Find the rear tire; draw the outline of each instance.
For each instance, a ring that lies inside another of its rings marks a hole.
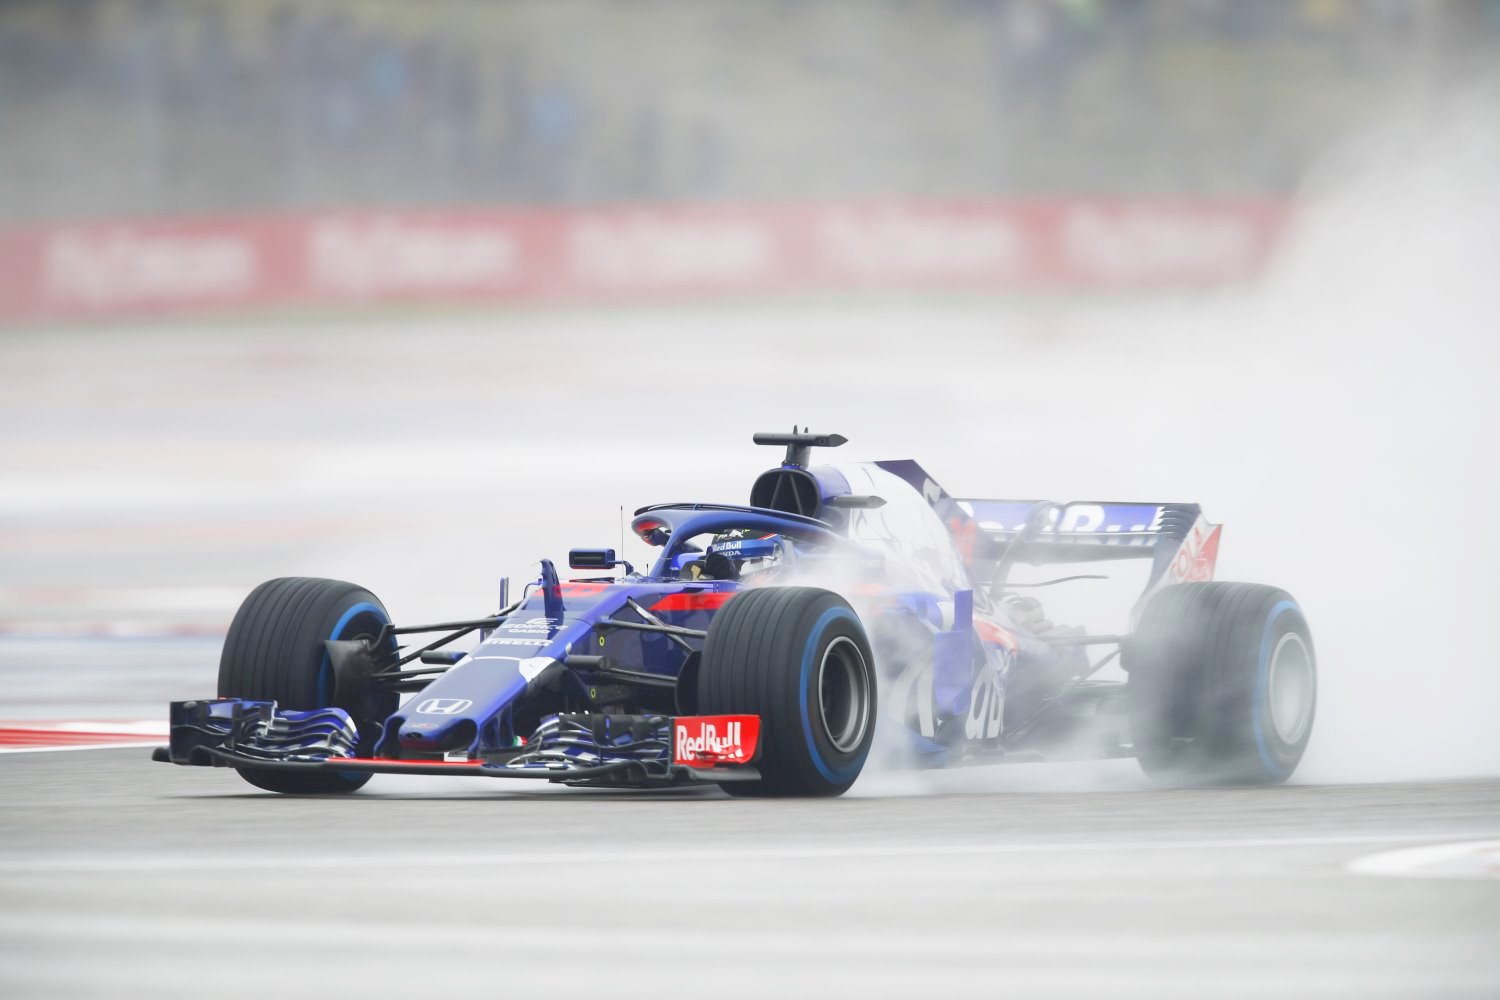
[[[328,639],[350,639],[365,635],[374,638],[390,618],[380,601],[366,589],[348,582],[314,578],[278,578],[259,585],[242,603],[229,628],[220,662],[218,689],[220,697],[275,701],[280,709],[299,711],[334,706],[334,678],[324,643]],[[367,782],[371,775],[352,772],[310,773],[238,767],[238,773],[251,784],[270,791],[293,794],[337,794],[355,791]],[[384,719],[355,718],[363,743],[370,742],[374,727]],[[396,710],[398,698],[394,693],[377,698],[386,715]]]
[[[1127,690],[1133,741],[1142,770],[1153,779],[1170,784],[1278,784],[1288,779],[1298,765],[1310,736],[1316,702],[1316,666],[1310,630],[1298,604],[1284,591],[1260,584],[1211,582],[1170,586],[1151,598],[1126,646],[1124,663],[1129,675]]]
[[[759,781],[722,784],[729,794],[753,796],[838,796],[857,779],[868,755],[876,723],[876,682],[874,659],[862,625],[846,601],[830,591],[804,587],[770,587],[742,592],[720,610],[709,627],[699,667],[698,710],[704,714],[754,714],[760,717]]]

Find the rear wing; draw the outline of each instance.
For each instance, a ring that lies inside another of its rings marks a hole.
[[[1015,561],[1035,564],[1151,557],[1159,541],[1185,530],[1202,514],[1198,505],[1078,501],[1060,504],[1046,501],[957,498],[957,503],[974,518],[978,531],[1012,551]]]
[[[1096,501],[1053,502],[1044,501],[955,498],[955,504],[969,515],[976,530],[992,544],[986,547],[994,557],[995,581],[1002,582],[1013,564],[1043,565],[1125,559],[1149,559],[1154,561],[1146,589],[1168,584],[1212,579],[1222,525],[1207,522],[1197,504]]]
[[[1125,559],[1152,559],[1146,592],[1171,584],[1212,579],[1222,526],[1206,521],[1197,504],[1099,501],[1058,503],[1048,501],[953,498],[913,460],[877,461],[876,466],[906,481],[924,498],[947,528],[976,581],[990,581],[991,590],[1002,589],[1011,567],[1017,563],[1033,565]]]

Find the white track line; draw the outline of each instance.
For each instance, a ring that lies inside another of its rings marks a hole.
[[[1379,853],[1358,858],[1348,864],[1345,868],[1352,873],[1377,876],[1473,879],[1500,879],[1500,840],[1439,844]]]
[[[136,738],[134,742],[123,742],[54,746],[22,747],[0,747],[0,754],[43,753],[89,750],[138,748],[148,748],[165,744],[166,736],[149,738],[145,737]]]
[[[1462,839],[1495,835],[1489,832],[1466,831],[1455,833],[1438,832],[1247,838],[976,844],[808,846],[804,847],[691,849],[667,851],[602,851],[457,854],[347,854],[172,857],[142,856],[91,857],[0,855],[0,873],[33,873],[63,871],[112,873],[195,871],[227,871],[362,868],[381,866],[416,868],[450,868],[593,864],[624,865],[651,863],[729,863],[740,861],[821,860],[1137,851],[1228,850],[1355,845]]]

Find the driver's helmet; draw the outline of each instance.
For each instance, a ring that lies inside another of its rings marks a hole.
[[[705,559],[717,557],[732,560],[738,579],[745,580],[773,571],[783,563],[789,543],[782,536],[745,529],[734,529],[715,536],[706,549]]]

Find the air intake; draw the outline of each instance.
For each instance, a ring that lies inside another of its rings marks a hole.
[[[784,466],[764,472],[755,482],[752,488],[749,501],[751,506],[811,517],[817,517],[821,504],[821,491],[817,480],[804,469]]]

